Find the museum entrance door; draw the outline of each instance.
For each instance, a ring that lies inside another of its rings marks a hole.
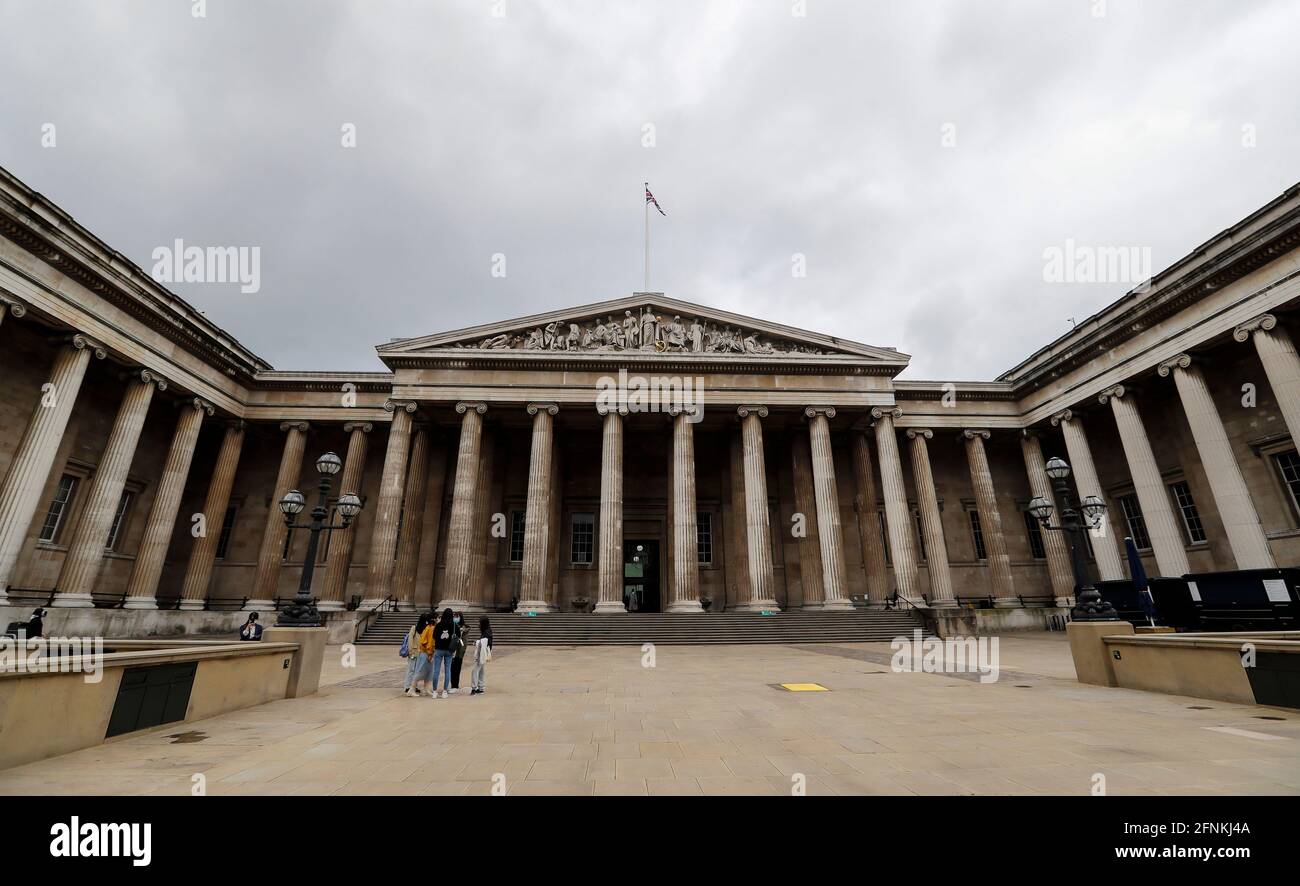
[[[661,612],[659,556],[659,542],[652,539],[631,539],[624,542],[624,603],[629,612]]]

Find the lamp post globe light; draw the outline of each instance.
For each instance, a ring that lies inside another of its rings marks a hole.
[[[315,627],[323,624],[311,588],[321,533],[326,530],[346,530],[363,507],[361,498],[353,492],[343,493],[335,504],[342,519],[342,524],[327,524],[329,492],[331,487],[331,478],[341,470],[342,462],[338,455],[329,451],[317,459],[316,465],[320,478],[318,486],[318,502],[310,512],[311,520],[306,523],[296,523],[294,518],[304,510],[306,502],[304,495],[299,490],[291,490],[277,503],[284,516],[288,530],[303,529],[309,531],[309,541],[303,563],[299,588],[293,600],[280,611],[276,626],[293,627]]]
[[[1068,464],[1058,456],[1047,460],[1045,471],[1051,482],[1053,493],[1062,504],[1058,525],[1052,525],[1050,521],[1055,506],[1047,499],[1038,495],[1032,499],[1027,509],[1040,523],[1044,529],[1064,532],[1068,544],[1076,592],[1076,601],[1070,617],[1075,621],[1116,621],[1120,619],[1113,606],[1102,598],[1093,585],[1090,568],[1086,556],[1085,533],[1100,525],[1107,509],[1105,503],[1095,495],[1085,496],[1077,510],[1066,481],[1071,472]]]

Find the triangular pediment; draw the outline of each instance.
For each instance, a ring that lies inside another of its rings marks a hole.
[[[905,365],[909,356],[891,349],[872,346],[670,298],[658,293],[636,293],[623,298],[378,345],[380,357],[410,357],[422,354],[475,353],[571,356],[579,354],[726,358],[780,356],[794,359],[838,357]]]

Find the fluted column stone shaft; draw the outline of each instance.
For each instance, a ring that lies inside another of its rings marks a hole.
[[[888,578],[884,536],[877,507],[878,495],[872,464],[870,447],[866,433],[855,431],[852,436],[852,442],[857,500],[855,504],[858,517],[858,526],[863,554],[868,607],[882,608],[888,595]]]
[[[623,597],[624,575],[623,532],[623,481],[624,477],[623,456],[623,418],[616,409],[606,409],[603,420],[602,443],[598,569],[598,596],[595,613],[623,613],[627,611]]]
[[[39,504],[82,382],[92,356],[102,359],[107,355],[103,348],[81,335],[75,335],[56,354],[49,381],[42,386],[42,395],[29,421],[0,488],[0,605],[6,601],[5,589],[13,582],[17,562]]]
[[[157,609],[157,590],[174,530],[184,489],[204,416],[213,414],[214,406],[198,398],[192,398],[177,405],[180,411],[175,429],[126,590],[125,609]]]
[[[1123,385],[1116,385],[1100,394],[1099,400],[1103,405],[1109,402],[1113,411],[1124,451],[1160,574],[1176,578],[1190,571],[1181,531],[1172,510],[1169,496],[1162,478],[1134,397]]]
[[[749,600],[739,607],[742,611],[773,611],[779,609],[775,596],[775,584],[764,447],[761,419],[769,414],[766,406],[741,406],[737,412],[741,416],[742,432],[745,515]]]
[[[274,610],[279,578],[284,558],[285,539],[289,531],[277,503],[289,492],[298,488],[309,425],[305,422],[283,422],[279,428],[286,434],[272,499],[267,513],[250,600],[247,605],[250,610]]]
[[[430,441],[427,427],[420,425],[415,428],[408,461],[404,490],[401,521],[393,579],[393,586],[398,608],[405,611],[414,611],[415,582],[420,547],[423,537],[423,527],[428,460]]]
[[[802,593],[800,609],[821,609],[823,601],[823,585],[822,564],[816,499],[809,437],[802,434],[795,434],[791,441],[792,474],[795,511],[803,533],[797,537],[799,554],[800,578]]]
[[[1194,440],[1238,569],[1270,569],[1276,566],[1268,541],[1237,459],[1202,372],[1188,354],[1182,354],[1158,367],[1159,375],[1166,376],[1172,373]]]
[[[166,389],[167,381],[148,370],[144,370],[129,378],[106,445],[97,467],[74,534],[66,552],[51,605],[57,607],[93,606],[92,597],[104,559],[105,548],[155,389]]]
[[[1099,480],[1081,417],[1072,410],[1066,409],[1052,417],[1051,423],[1061,427],[1079,501],[1088,496],[1095,496],[1108,502]],[[1103,518],[1099,526],[1089,532],[1100,580],[1105,581],[1121,580],[1126,578],[1119,551],[1119,540],[1111,530],[1111,525],[1108,518]]]
[[[191,526],[191,535],[195,538],[182,585],[180,610],[202,610],[205,606],[222,525],[227,510],[246,430],[244,423],[239,420],[227,426],[211,477],[203,511],[202,531],[194,536],[195,527]]]
[[[412,428],[412,417],[418,405],[413,401],[389,401],[385,403],[385,410],[392,412],[393,418],[390,424],[380,484],[376,501],[367,568],[366,587],[362,607],[374,607],[394,592],[392,579],[395,568],[397,546]]]
[[[485,433],[482,441],[480,457],[481,465],[474,503],[474,526],[478,528],[473,538],[473,552],[471,561],[469,610],[476,611],[495,601],[495,588],[490,587],[487,578],[489,567],[489,542],[494,539],[489,528],[493,523],[490,503],[494,482],[494,464],[496,445],[490,433]]]
[[[363,509],[347,530],[334,533],[331,539],[326,562],[325,576],[318,606],[319,611],[339,611],[345,607],[345,599],[356,535],[361,530],[362,522],[366,515]],[[344,425],[344,431],[349,435],[348,446],[338,490],[340,495],[351,492],[360,495],[368,449],[368,436],[374,426],[368,422],[350,422]]]
[[[1017,603],[1002,521],[983,441],[990,437],[990,431],[965,429],[962,434],[964,441],[991,581],[994,600],[1009,605]]]
[[[425,499],[422,537],[416,571],[415,605],[417,610],[426,610],[432,607],[437,561],[441,541],[442,515],[446,485],[447,449],[445,442],[431,441],[428,462],[426,487],[423,493]]]
[[[475,508],[480,469],[480,454],[482,442],[483,416],[488,409],[485,403],[462,403],[457,404],[456,409],[463,415],[459,443],[449,526],[444,595],[437,608],[465,606],[469,603],[473,552]]]
[[[906,490],[893,422],[903,414],[897,407],[874,407],[871,413],[874,422],[891,556],[893,563],[896,591],[901,597],[919,603],[917,564]]]
[[[1074,581],[1070,553],[1063,532],[1042,529],[1041,533],[1052,590],[1058,605],[1064,606],[1073,605],[1074,593]],[[1031,492],[1034,497],[1042,497],[1052,504],[1054,513],[1059,514],[1059,503],[1055,500],[1050,480],[1045,471],[1045,461],[1039,437],[1035,433],[1027,432],[1021,435],[1021,448]]]
[[[822,609],[852,609],[853,605],[848,596],[841,519],[829,424],[829,419],[835,417],[836,411],[833,407],[809,407],[804,411],[809,423],[810,446],[816,502],[823,577]]]
[[[930,429],[909,428],[906,433],[910,441],[911,455],[921,528],[925,546],[927,571],[929,576],[931,594],[930,605],[937,607],[948,607],[956,604],[938,500],[928,453],[927,440],[934,436]]]
[[[1300,357],[1289,334],[1279,326],[1274,315],[1264,314],[1234,329],[1234,338],[1240,343],[1252,338],[1278,406],[1293,441],[1300,445]]]
[[[703,612],[699,597],[699,577],[695,465],[692,415],[683,410],[673,414],[672,467],[673,571],[668,612]]]
[[[524,547],[521,577],[519,611],[550,611],[548,580],[549,556],[553,553],[555,528],[551,524],[553,482],[552,471],[554,459],[554,433],[553,418],[558,412],[558,406],[552,403],[530,403],[526,409],[533,417],[526,508]]]
[[[746,608],[752,598],[749,573],[744,462],[744,449],[743,430],[738,427],[728,437],[728,488],[730,511],[724,511],[724,520],[728,528],[727,537],[727,574],[729,586],[727,605],[729,609],[736,610]]]

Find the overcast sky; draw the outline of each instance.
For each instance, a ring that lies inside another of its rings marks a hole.
[[[1299,2],[1228,0],[853,0],[652,0],[439,0],[435,2],[208,0],[203,18],[188,0],[145,2],[0,0],[0,163],[148,271],[154,249],[180,238],[187,244],[261,247],[261,292],[242,295],[234,284],[174,284],[173,289],[278,369],[381,369],[374,344],[621,296],[643,288],[643,180],[669,215],[652,219],[651,287],[670,296],[912,353],[907,378],[991,379],[1124,293],[1128,283],[1045,283],[1044,250],[1073,239],[1080,245],[1149,247],[1157,271],[1300,180]],[[505,255],[505,277],[492,276],[494,254]],[[356,147],[342,146],[344,125],[355,126]],[[44,125],[54,124],[55,146],[42,146]],[[795,254],[805,256],[806,276],[795,276]]]

